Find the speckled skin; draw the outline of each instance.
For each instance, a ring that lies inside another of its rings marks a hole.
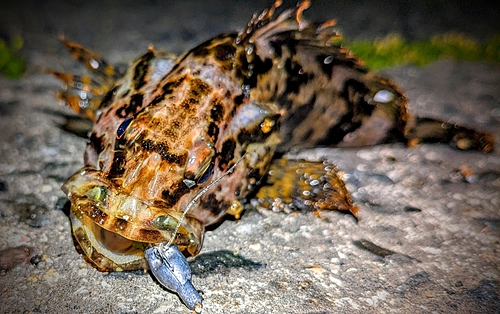
[[[195,255],[201,250],[205,226],[215,223],[230,209],[239,206],[238,200],[246,197],[267,173],[276,152],[321,145],[349,147],[400,141],[413,145],[423,141],[447,142],[461,149],[478,149],[487,152],[494,148],[491,135],[429,119],[413,119],[406,111],[407,100],[400,89],[391,81],[373,74],[345,49],[334,42],[340,36],[331,29],[332,21],[313,23],[302,20],[302,11],[308,7],[309,1],[303,1],[294,9],[287,10],[275,18],[273,14],[279,2],[253,18],[242,32],[219,35],[176,58],[151,48],[131,66],[119,80],[116,71],[96,54],[74,43],[64,41],[69,50],[101,79],[99,87],[88,78],[76,78],[53,72],[71,87],[87,93],[86,100],[72,98],[70,92],[59,95],[73,108],[95,122],[85,154],[85,166],[68,179],[63,188],[72,203],[71,217],[75,237],[89,260],[100,270],[115,271],[147,268],[143,252],[149,245],[168,241],[175,235],[174,243],[187,256]],[[290,166],[299,176],[276,176],[287,181],[281,194],[263,193],[262,197],[279,198],[280,194],[297,195],[303,206],[315,209],[338,209],[356,212],[335,167],[318,163],[309,163],[305,166]],[[321,179],[322,193],[312,193],[312,199],[299,198],[302,193],[292,192],[294,185],[302,189],[317,178]],[[220,178],[188,213],[176,235],[174,230],[188,204],[204,187]],[[314,174],[302,179],[306,184],[292,183],[312,168]],[[273,172],[287,167],[287,162],[273,163]],[[326,175],[316,174],[317,169],[325,171]],[[232,173],[227,171],[236,164]]]

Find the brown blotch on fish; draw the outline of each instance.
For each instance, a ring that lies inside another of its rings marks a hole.
[[[214,216],[219,216],[219,215],[222,211],[226,211],[230,204],[230,202],[226,201],[221,201],[217,200],[217,198],[215,194],[211,193],[201,199],[200,204],[201,207],[206,209],[210,211]]]
[[[187,157],[187,153],[183,153],[185,154],[167,154],[164,156],[161,157],[172,163],[177,163],[175,164],[183,165],[186,163]]]
[[[196,98],[188,97],[186,98],[185,98],[181,105],[181,107],[187,111],[196,111],[192,109],[194,109],[197,107],[198,103]]]
[[[152,106],[156,105],[160,103],[164,100],[165,100],[166,96],[171,94],[183,83],[186,78],[187,77],[183,76],[175,80],[169,81],[163,85],[162,89],[162,93],[158,94],[151,102],[149,105]]]
[[[131,115],[136,113],[139,111],[143,104],[143,98],[144,98],[143,94],[139,93],[132,95],[131,98],[130,103],[126,109],[126,111],[127,115]]]
[[[260,181],[264,175],[265,169],[261,169],[253,168],[248,172],[247,177],[249,184],[247,188],[248,190],[252,190],[255,186],[260,184],[261,183]]]
[[[108,174],[108,178],[117,178],[124,174],[125,170],[126,162],[125,155],[124,151],[120,150],[118,150],[114,152],[113,161],[109,170]]]
[[[182,182],[178,183],[177,183],[169,189],[163,190],[162,193],[162,197],[165,202],[167,206],[171,206],[175,205],[182,196],[190,191],[189,187],[188,187]]]
[[[212,100],[212,108],[210,111],[210,117],[212,120],[212,121],[217,123],[223,118],[224,114],[224,110],[223,106],[220,102],[220,99],[216,98]]]
[[[344,86],[341,92],[341,97],[347,101],[346,109],[348,110],[336,124],[330,126],[330,127],[326,132],[324,138],[318,141],[318,145],[335,145],[342,141],[346,135],[356,130],[362,125],[364,117],[370,116],[375,108],[375,106],[367,103],[364,96],[370,90],[362,83],[353,79],[352,79],[345,82]]]
[[[135,89],[138,90],[147,83],[145,79],[148,73],[150,61],[155,57],[153,50],[149,50],[148,52],[141,57],[139,61],[136,65],[134,71],[133,80],[135,83]]]
[[[140,93],[136,93],[130,97],[130,102],[128,103],[124,103],[121,107],[117,108],[116,113],[117,117],[124,118],[130,116],[139,112],[142,106],[143,102],[143,98],[144,96]]]
[[[306,73],[302,73],[303,70],[301,65],[290,59],[287,59],[285,63],[285,69],[288,74],[287,85],[286,83],[287,89],[287,93],[284,95],[291,93],[298,94],[301,87],[306,86],[308,81],[309,81],[309,77]]]
[[[195,173],[191,171],[186,171],[184,174],[184,178],[189,180],[193,180],[194,182],[195,178]]]
[[[248,73],[251,74],[244,82],[244,84],[246,84],[252,88],[256,87],[258,83],[259,79],[259,76],[261,76],[269,72],[273,69],[274,64],[272,59],[267,58],[263,60],[262,61],[259,57],[252,62],[251,70],[252,71]]]
[[[167,144],[162,142],[158,143],[153,141],[149,139],[146,139],[142,141],[141,145],[144,150],[158,153],[162,158],[164,160],[181,165],[184,165],[187,159],[187,153],[177,154],[169,152],[169,148]]]
[[[113,103],[113,99],[115,95],[117,90],[120,86],[118,86],[120,85],[116,86],[107,92],[102,99],[100,105],[99,104],[99,109],[103,109],[107,107],[111,104]]]
[[[105,212],[101,211],[98,207],[93,205],[89,205],[88,208],[88,216],[98,224],[104,224],[106,221],[108,217],[108,216]]]
[[[208,127],[207,134],[211,137],[213,142],[216,142],[218,138],[219,131],[219,127],[218,126],[215,122],[211,122]]]
[[[200,97],[205,96],[211,93],[213,90],[211,86],[202,80],[198,78],[191,78],[190,83],[190,87],[191,91],[196,90],[197,94]]]
[[[234,97],[234,102],[236,106],[238,106],[242,104],[245,98],[245,95],[243,94],[241,94]]]
[[[243,128],[240,131],[237,136],[237,139],[240,144],[244,146],[246,144],[260,142],[262,142],[272,134],[271,130],[265,130],[268,132],[263,132],[263,130],[260,124],[255,127],[251,129],[247,129]]]
[[[97,137],[96,131],[93,131],[90,136],[90,138],[88,144],[94,149],[97,154],[100,154],[104,149],[104,135],[98,136]]]
[[[172,120],[172,129],[179,129],[182,125],[182,121],[178,120],[174,120],[173,122]]]
[[[206,46],[200,45],[198,48],[193,50],[192,52],[193,56],[200,57],[207,57],[210,53],[210,51]]]
[[[168,81],[162,88],[163,93],[166,95],[170,94],[177,88],[181,85],[185,78],[186,77],[182,77],[178,79],[173,81]]]
[[[128,223],[125,219],[117,218],[116,219],[113,225],[116,231],[117,230],[122,231],[126,229],[128,224]]]
[[[236,51],[236,49],[232,44],[228,43],[224,43],[214,47],[215,52],[215,56],[218,60],[225,61],[234,58]]]
[[[220,63],[222,70],[227,71],[231,71],[234,66],[234,61],[236,50],[236,49],[232,43],[224,43],[214,47],[213,49],[215,52],[215,57]]]
[[[158,240],[156,239],[162,238],[161,234],[160,232],[156,230],[144,229],[140,229],[139,232],[142,242],[154,242]]]
[[[236,147],[236,143],[234,139],[228,139],[223,143],[221,151],[219,155],[220,155],[219,170],[224,171],[227,167],[230,161],[234,160],[234,152]]]

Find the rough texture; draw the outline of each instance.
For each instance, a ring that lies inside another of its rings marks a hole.
[[[191,262],[194,284],[204,296],[204,313],[285,313],[374,312],[427,313],[431,312],[496,313],[500,311],[500,153],[485,154],[455,151],[445,146],[425,145],[410,149],[397,144],[354,150],[318,149],[299,152],[299,156],[314,159],[326,157],[346,173],[347,186],[360,209],[360,221],[336,212],[323,212],[320,217],[305,213],[286,214],[249,208],[239,221],[227,220],[207,233],[202,254]],[[21,10],[20,3],[6,4],[0,14],[0,34],[21,34],[26,40],[25,52],[29,68],[23,79],[12,81],[0,77],[0,250],[25,245],[22,256],[11,255],[18,265],[9,270],[0,270],[0,312],[63,313],[161,313],[188,312],[176,296],[165,291],[146,273],[100,273],[88,265],[74,249],[60,188],[65,179],[81,166],[85,140],[61,129],[68,111],[57,105],[52,94],[61,85],[40,71],[46,67],[73,71],[73,62],[56,40],[59,34],[92,47],[114,62],[127,63],[144,51],[148,44],[180,52],[221,31],[240,28],[246,23],[251,13],[267,6],[267,0],[250,3],[217,1],[210,3],[200,1],[142,5],[109,2],[103,7],[92,1],[74,7],[68,3],[34,2]],[[412,112],[422,116],[432,116],[493,132],[499,146],[500,124],[500,67],[496,65],[442,60],[422,68],[406,66],[384,71],[407,92]],[[426,8],[424,4],[389,5],[385,2],[339,2],[334,6],[317,1],[305,15],[309,18],[338,17],[341,28],[349,37],[372,38],[397,30],[409,38],[427,38],[436,33],[461,30],[480,39],[487,38],[496,30],[500,19],[493,17],[494,8],[483,9],[437,2],[434,8]]]

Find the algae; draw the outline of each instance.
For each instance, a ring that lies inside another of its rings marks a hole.
[[[484,61],[500,64],[500,34],[497,34],[488,41],[484,43],[479,42],[473,38],[463,34],[455,33],[448,33],[433,36],[429,41],[406,41],[401,35],[392,33],[383,38],[378,38],[373,41],[342,41],[357,57],[364,61],[367,66],[375,71],[394,66],[409,64],[413,64],[422,66],[442,58],[448,58],[465,61]]]
[[[19,78],[25,71],[26,67],[24,59],[20,56],[19,52],[23,46],[24,40],[19,36],[13,36],[8,44],[4,39],[0,38],[0,74],[10,78]]]

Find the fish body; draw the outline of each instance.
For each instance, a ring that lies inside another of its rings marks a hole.
[[[97,54],[75,43],[63,40],[70,52],[93,72],[95,79],[52,72],[71,87],[60,95],[71,107],[94,122],[85,153],[84,167],[71,176],[63,187],[71,202],[71,217],[74,235],[88,260],[102,271],[122,271],[148,268],[144,255],[146,248],[163,243],[175,245],[185,256],[195,256],[202,248],[205,227],[218,221],[228,212],[238,215],[244,199],[259,185],[280,180],[286,180],[279,194],[262,194],[294,204],[299,208],[345,210],[357,214],[335,166],[325,163],[294,162],[274,157],[289,150],[320,146],[353,147],[399,142],[411,145],[426,141],[446,142],[462,149],[477,149],[487,152],[493,150],[493,138],[489,134],[431,119],[415,119],[406,110],[407,99],[401,89],[392,81],[374,74],[337,41],[340,36],[332,27],[334,22],[307,22],[301,14],[310,4],[304,0],[296,7],[275,15],[279,2],[255,16],[241,32],[219,35],[177,57],[151,48],[134,62],[124,74],[120,74]],[[277,173],[280,169],[288,169],[288,175]]]

